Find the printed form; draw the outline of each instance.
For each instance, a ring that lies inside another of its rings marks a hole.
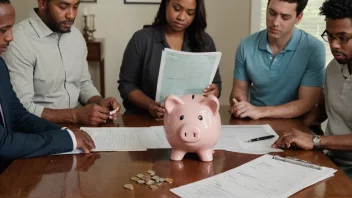
[[[198,53],[186,52],[178,51],[166,48],[162,53],[162,55],[157,86],[156,101],[163,103],[166,97],[171,94],[175,95],[180,96],[188,94],[202,94],[204,89],[209,85],[212,84],[216,71],[219,65],[222,54],[219,52],[212,52]]]

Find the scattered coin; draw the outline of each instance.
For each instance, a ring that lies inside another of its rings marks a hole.
[[[171,184],[173,181],[173,179],[171,178],[165,178],[165,181]]]
[[[158,189],[158,186],[161,186],[163,182],[173,183],[173,179],[171,178],[162,178],[158,176],[154,170],[148,170],[148,171],[144,173],[145,174],[140,173],[135,176],[131,177],[130,180],[134,181],[139,184],[143,185],[150,188],[150,189],[154,190]],[[134,190],[134,186],[131,184],[126,184],[125,183],[124,188],[132,190]]]
[[[146,182],[143,180],[138,180],[136,181],[140,184],[144,184]]]
[[[155,182],[152,180],[148,180],[150,181],[146,181],[146,185],[153,185]]]
[[[135,177],[131,177],[130,180],[135,181],[139,180],[139,178]]]
[[[154,176],[155,175],[155,171],[151,170],[146,171],[151,175]]]
[[[133,190],[134,189],[132,184],[126,184],[125,183],[124,188],[131,190]]]
[[[145,176],[142,174],[137,174],[136,176],[139,178],[143,178]]]

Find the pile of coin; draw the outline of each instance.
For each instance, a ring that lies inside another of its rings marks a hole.
[[[158,185],[159,186],[164,182],[170,183],[170,185],[173,181],[173,179],[171,178],[163,178],[156,175],[155,171],[151,170],[149,170],[144,174],[140,173],[135,176],[130,178],[130,180],[134,181],[138,184],[149,186],[150,189],[154,190],[158,189]],[[135,187],[131,184],[126,184],[125,183],[124,188],[131,190],[135,189],[133,188]]]

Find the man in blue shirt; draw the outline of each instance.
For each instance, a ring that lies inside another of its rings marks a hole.
[[[325,67],[325,49],[323,44],[317,39],[303,31],[296,28],[295,25],[299,23],[303,16],[303,11],[309,0],[269,0],[266,15],[266,21],[267,29],[254,34],[242,40],[237,50],[235,64],[235,68],[233,86],[230,97],[231,111],[235,117],[243,118],[248,117],[253,119],[266,118],[292,118],[300,116],[311,110],[318,101],[319,95],[324,83]]]
[[[53,154],[70,151],[77,148],[82,150],[86,153],[95,148],[94,142],[87,133],[77,129],[70,130],[40,118],[28,112],[20,102],[15,93],[10,82],[10,78],[8,70],[4,60],[0,57],[0,165],[4,164],[2,160],[11,160],[19,158],[25,158]],[[12,29],[15,19],[15,12],[9,0],[0,0],[0,54],[6,50],[13,38]]]

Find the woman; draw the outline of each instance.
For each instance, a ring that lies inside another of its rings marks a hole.
[[[126,110],[126,114],[134,114],[148,112],[158,120],[163,118],[165,110],[162,104],[155,101],[158,77],[162,52],[166,48],[170,48],[175,50],[193,52],[212,52],[217,50],[211,37],[203,30],[207,27],[204,0],[162,0],[155,20],[151,27],[145,28],[136,32],[127,45],[120,70],[119,89]],[[220,98],[221,90],[221,78],[219,74],[219,70],[217,70],[212,84],[205,88],[204,93],[205,96],[212,94]]]

